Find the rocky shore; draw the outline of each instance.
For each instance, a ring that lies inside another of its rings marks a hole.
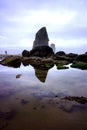
[[[22,62],[24,66],[26,66],[30,64],[31,65],[34,67],[37,67],[47,69],[53,67],[55,65],[56,65],[58,69],[65,69],[68,67],[63,66],[71,63],[72,63],[71,66],[71,67],[75,68],[84,69],[82,70],[87,70],[87,54],[83,54],[75,56],[77,55],[75,54],[68,54],[60,55],[60,52],[57,52],[57,53],[49,57],[45,57],[33,56],[25,57],[25,56],[9,55],[8,57],[8,55],[4,57],[5,58],[1,60],[0,63],[1,64],[6,66],[19,67],[20,67],[20,66]]]
[[[35,36],[35,41],[34,39],[32,50],[28,51],[30,50],[23,50],[22,54],[20,55],[0,55],[0,57],[2,60],[1,59],[0,64],[7,66],[17,67],[21,67],[20,66],[22,62],[24,66],[30,65],[29,64],[36,68],[41,68],[45,70],[49,69],[55,65],[57,66],[57,69],[68,69],[68,67],[64,66],[71,63],[71,67],[75,68],[84,69],[82,70],[87,70],[87,52],[86,52],[83,54],[78,55],[78,54],[71,53],[67,54],[63,51],[60,51],[55,53],[51,47],[50,47],[48,42],[49,40],[47,32],[45,27],[42,28],[37,32]]]

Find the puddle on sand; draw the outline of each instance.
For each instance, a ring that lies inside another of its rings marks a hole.
[[[82,104],[78,103],[79,97],[78,100],[74,100],[76,96],[80,97],[82,96],[86,97],[87,95],[87,88],[86,83],[87,85],[87,81],[86,79],[87,75],[86,71],[74,70],[75,69],[61,71],[55,70],[55,68],[49,70],[48,74],[44,83],[40,81],[37,77],[35,77],[34,69],[30,67],[24,68],[23,67],[16,69],[5,67],[0,67],[2,68],[0,72],[0,130],[59,130],[87,130],[87,104]],[[68,100],[62,99],[67,96],[68,97],[69,96],[73,97],[73,102],[71,97],[70,100]],[[20,78],[16,78],[17,74],[21,74]]]

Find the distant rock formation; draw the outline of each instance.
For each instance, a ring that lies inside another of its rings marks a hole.
[[[54,54],[55,52],[55,44],[52,43],[50,46],[53,50]]]
[[[48,42],[49,40],[48,35],[46,29],[46,27],[42,27],[36,34],[35,39],[33,43],[33,50],[35,47],[42,46],[48,46]]]

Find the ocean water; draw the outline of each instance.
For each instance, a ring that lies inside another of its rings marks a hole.
[[[25,67],[21,64],[21,68],[14,68],[0,65],[0,130],[87,130],[87,103],[83,103],[79,102],[76,100],[70,101],[72,100],[67,100],[64,98],[69,96],[74,97],[79,97],[77,98],[83,97],[87,98],[87,70],[83,70],[71,68],[63,70],[57,70],[56,66],[48,70],[43,70],[31,67],[30,65]]]
[[[87,47],[86,46],[74,47],[64,47],[56,46],[55,49],[55,53],[59,51],[64,51],[66,53],[71,53],[84,54],[86,51],[87,53]],[[18,46],[19,47],[12,47],[14,46],[10,47],[8,46],[6,47],[0,47],[0,54],[5,54],[5,52],[6,50],[8,54],[21,54],[24,49],[25,51],[25,49],[30,51],[32,48],[32,46],[29,46],[25,47],[27,46],[22,47]]]

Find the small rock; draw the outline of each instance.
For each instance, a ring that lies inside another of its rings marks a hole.
[[[30,55],[29,51],[25,50],[22,52],[22,57],[29,57]]]
[[[15,78],[20,78],[21,76],[21,74],[19,74],[15,76],[17,77]]]

